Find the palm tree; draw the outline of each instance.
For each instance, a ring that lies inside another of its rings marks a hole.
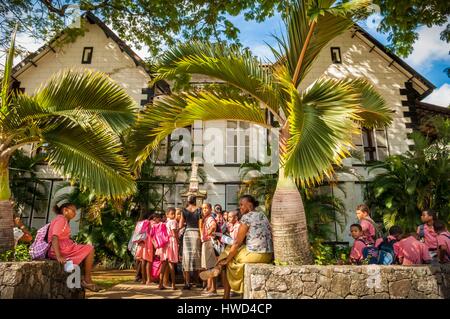
[[[134,161],[137,166],[142,162],[157,148],[158,144],[176,128],[190,125],[195,120],[235,120],[248,122],[269,129],[275,128],[265,115],[267,110],[280,125],[279,152],[280,164],[278,181],[271,209],[275,257],[278,261],[290,264],[309,264],[313,263],[309,247],[306,220],[301,196],[296,185],[313,185],[333,173],[333,164],[339,164],[349,153],[348,149],[352,146],[352,134],[358,132],[361,125],[368,127],[385,126],[391,122],[390,112],[383,99],[368,82],[360,79],[334,79],[320,78],[303,91],[298,89],[321,50],[334,38],[350,28],[353,24],[350,18],[353,14],[366,8],[371,1],[355,0],[339,4],[334,1],[307,1],[295,0],[289,5],[286,21],[286,35],[278,38],[279,49],[272,48],[278,62],[264,69],[260,62],[247,51],[232,46],[195,42],[181,44],[165,53],[156,69],[157,74],[154,80],[183,78],[186,74],[200,74],[223,81],[226,85],[239,89],[239,94],[233,94],[225,90],[207,90],[176,93],[156,101],[141,115],[133,134]]]
[[[9,181],[9,166],[12,155],[20,148],[44,146],[47,154],[46,160],[51,167],[62,176],[76,180],[84,187],[101,196],[116,197],[133,193],[135,186],[120,141],[120,134],[134,122],[137,108],[133,99],[121,88],[102,73],[87,71],[81,72],[65,71],[55,75],[33,96],[10,91],[12,63],[14,55],[14,37],[13,35],[5,66],[1,90],[0,121],[0,252],[13,247],[13,207],[11,203],[11,191]]]

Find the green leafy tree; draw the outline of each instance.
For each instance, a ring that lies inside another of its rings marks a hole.
[[[352,133],[359,133],[359,125],[370,127],[384,126],[391,122],[391,113],[382,98],[369,83],[361,79],[318,79],[306,89],[299,92],[298,88],[309,71],[322,48],[353,25],[351,18],[353,13],[367,7],[371,1],[357,0],[338,5],[331,1],[296,1],[292,2],[287,11],[286,36],[278,38],[279,48],[273,50],[279,63],[265,68],[247,51],[231,46],[193,41],[176,46],[165,53],[156,69],[155,81],[174,78],[179,74],[201,74],[223,81],[228,85],[239,89],[241,93],[232,95],[206,89],[199,91],[177,93],[155,101],[140,117],[130,139],[132,151],[130,155],[136,166],[143,162],[175,128],[191,125],[196,120],[237,120],[259,125],[267,129],[280,127],[279,150],[280,161],[279,176],[271,208],[271,218],[273,229],[275,258],[283,263],[306,264],[313,262],[309,247],[306,221],[302,199],[296,185],[312,185],[333,173],[333,164],[339,163],[349,154],[348,149],[352,146]],[[265,116],[267,109],[278,124],[274,127]]]
[[[373,166],[371,170],[379,173],[368,186],[368,201],[375,214],[382,218],[387,229],[396,224],[402,227],[407,231],[414,231],[420,222],[420,215],[422,210],[429,208],[436,210],[440,219],[450,222],[450,120],[435,119],[435,124],[437,135],[434,139],[424,136],[417,132],[413,133],[415,147],[414,151],[409,151],[401,155],[390,156],[384,161]]]
[[[388,39],[391,48],[400,55],[404,57],[408,56],[413,51],[413,45],[418,38],[417,28],[421,26],[431,27],[436,25],[441,26],[446,24],[446,28],[441,32],[440,37],[442,41],[450,42],[450,26],[448,18],[450,14],[450,1],[434,0],[425,1],[421,0],[374,0],[375,4],[380,6],[382,18],[378,31],[389,34]]]
[[[11,248],[13,244],[13,207],[10,202],[11,196],[9,169],[11,159],[15,152],[25,147],[45,147],[47,163],[60,175],[77,181],[97,194],[109,197],[118,197],[135,192],[135,184],[131,176],[128,164],[123,152],[120,136],[135,120],[137,107],[133,99],[127,95],[125,91],[102,73],[88,71],[80,72],[64,71],[54,76],[33,96],[10,91],[12,62],[14,54],[14,35],[6,61],[0,96],[0,237],[0,251]]]

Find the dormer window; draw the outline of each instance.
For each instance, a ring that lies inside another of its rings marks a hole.
[[[82,60],[81,64],[91,64],[93,52],[93,47],[84,47],[83,51]]]
[[[334,64],[340,64],[342,63],[341,52],[339,47],[331,47],[331,59]]]

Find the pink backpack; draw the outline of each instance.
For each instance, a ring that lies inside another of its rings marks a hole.
[[[157,255],[155,257],[152,263],[151,276],[154,280],[159,280],[161,268],[161,262]]]
[[[155,225],[154,225],[151,230],[151,235],[153,239],[153,242],[156,249],[160,248],[164,248],[169,242],[169,237],[166,225],[165,223],[160,223]]]
[[[49,249],[51,244],[49,243],[47,238],[50,224],[50,222],[39,229],[37,232],[35,240],[31,245],[29,249],[29,253],[32,259],[33,260],[44,259],[47,257],[47,253]]]

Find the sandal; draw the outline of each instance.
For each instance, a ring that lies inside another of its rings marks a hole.
[[[199,277],[204,281],[205,281],[210,278],[217,277],[220,273],[221,272],[220,268],[215,267],[213,268],[212,268],[202,272],[200,272]]]
[[[96,285],[97,284],[91,283],[89,284],[84,281],[82,281],[81,286],[84,288],[89,290],[93,292],[98,292],[100,291],[105,289],[101,287]]]

